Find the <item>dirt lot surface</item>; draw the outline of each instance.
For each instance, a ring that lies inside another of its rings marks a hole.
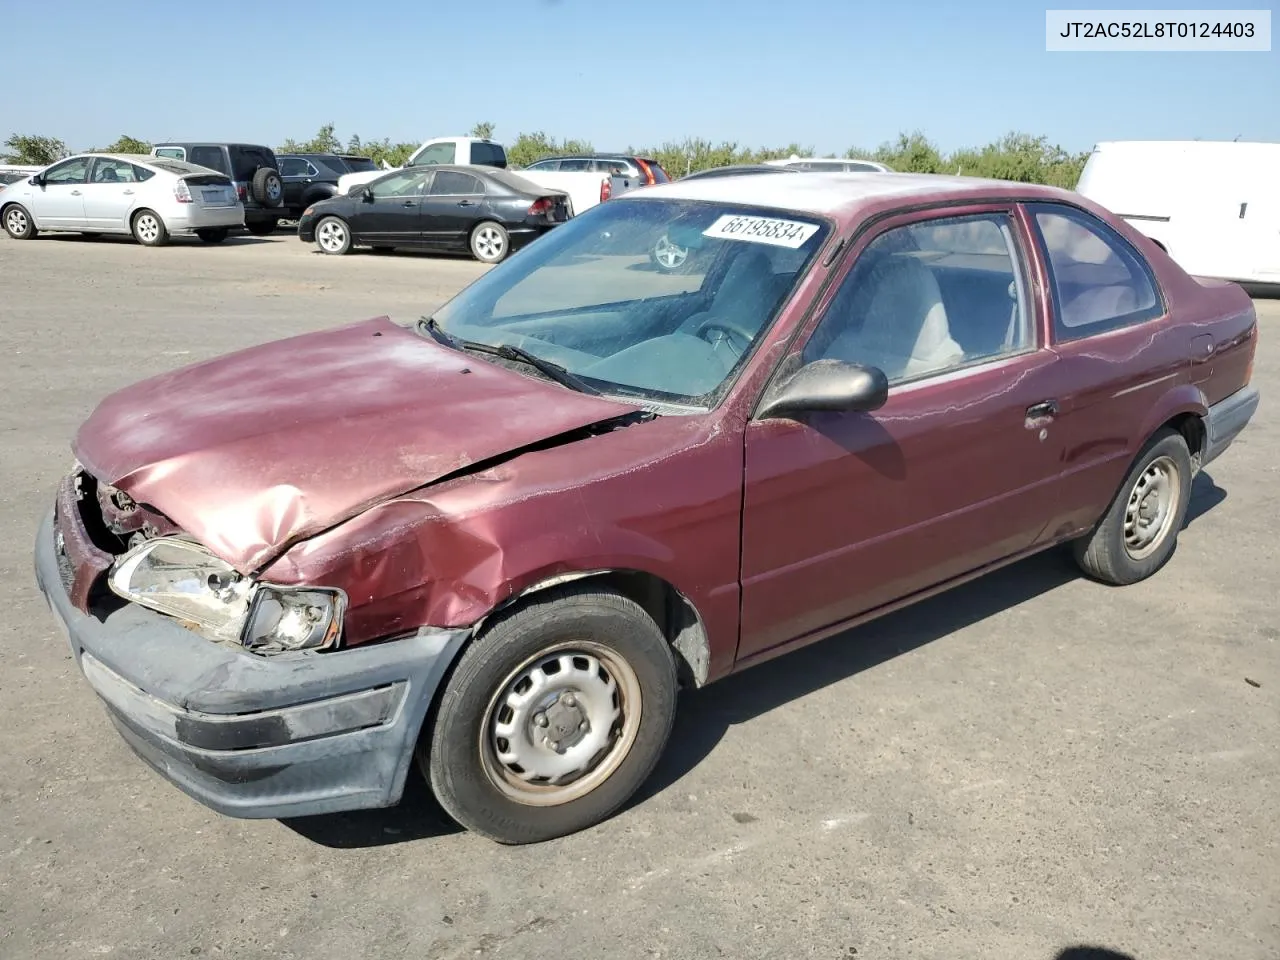
[[[641,800],[597,829],[538,847],[504,848],[450,828],[419,788],[398,809],[290,822],[230,820],[207,811],[153,774],[127,750],[77,671],[32,580],[31,545],[37,522],[68,465],[70,435],[102,395],[133,380],[244,345],[385,313],[410,321],[482,272],[473,262],[413,255],[321,257],[292,237],[146,250],[126,242],[54,238],[0,244],[0,598],[0,957],[466,958],[960,958],[1051,960],[1073,945],[1100,945],[1141,958],[1274,958],[1280,955],[1280,422],[1280,301],[1258,302],[1264,328],[1255,377],[1265,391],[1261,413],[1241,440],[1196,483],[1192,520],[1170,565],[1148,583],[1113,590],[1081,580],[1067,556],[1046,554],[907,611],[684,698],[670,753]]]

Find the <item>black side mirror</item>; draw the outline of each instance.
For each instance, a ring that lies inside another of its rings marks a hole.
[[[887,399],[888,385],[887,377],[881,369],[830,359],[823,359],[806,364],[776,384],[768,393],[757,415],[759,419],[791,417],[805,413],[822,411],[839,412],[868,412],[883,406]]]
[[[358,186],[354,191],[357,197],[364,203],[372,203],[374,199],[374,196],[370,188],[366,186]]]
[[[42,174],[36,174],[29,179],[29,184],[41,187],[44,187],[46,182]]]

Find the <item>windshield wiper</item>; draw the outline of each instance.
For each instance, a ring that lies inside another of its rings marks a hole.
[[[425,332],[439,343],[454,349],[463,349],[525,363],[535,368],[551,379],[578,392],[590,395],[600,395],[601,391],[592,386],[563,367],[529,352],[520,347],[509,344],[494,345],[457,338],[446,332],[433,317],[421,317],[417,325],[418,329]]]
[[[442,329],[434,317],[423,317],[419,318],[417,325],[418,331],[424,331],[440,344],[456,349],[460,348],[457,340]]]

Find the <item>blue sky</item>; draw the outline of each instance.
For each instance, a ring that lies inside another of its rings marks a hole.
[[[339,135],[412,141],[466,132],[479,119],[496,123],[495,137],[509,142],[522,130],[586,138],[598,149],[619,149],[694,135],[758,146],[801,142],[828,154],[855,144],[872,147],[902,131],[919,129],[945,149],[983,143],[1013,128],[1043,135],[1075,151],[1104,139],[1188,138],[1280,140],[1280,53],[1048,53],[1044,51],[1045,5],[988,0],[942,3],[859,3],[852,0],[718,0],[609,4],[584,0],[384,1],[368,5],[318,0],[298,4],[230,2],[203,6],[136,0],[124,5],[68,0],[57,7],[3,0],[5,48],[23,52],[22,80],[0,108],[0,139],[11,132],[52,134],[81,149],[128,134],[145,139],[210,138],[276,144],[290,136],[302,139],[332,120]]]

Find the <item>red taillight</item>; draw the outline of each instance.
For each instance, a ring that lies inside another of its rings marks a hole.
[[[656,178],[652,170],[647,162],[641,159],[637,158],[637,163],[641,171],[645,178],[646,185],[654,185],[656,182]]]
[[[611,180],[608,178],[604,178],[601,183],[600,194],[599,198],[600,202],[607,201],[611,196]]]
[[[175,182],[174,191],[175,199],[180,203],[192,203],[193,199],[185,180],[180,179]]]
[[[238,199],[242,202],[247,202],[247,186],[244,184],[238,184],[236,188]]]
[[[543,197],[536,200],[529,207],[527,214],[529,216],[535,216],[549,214],[553,207],[552,199]]]

